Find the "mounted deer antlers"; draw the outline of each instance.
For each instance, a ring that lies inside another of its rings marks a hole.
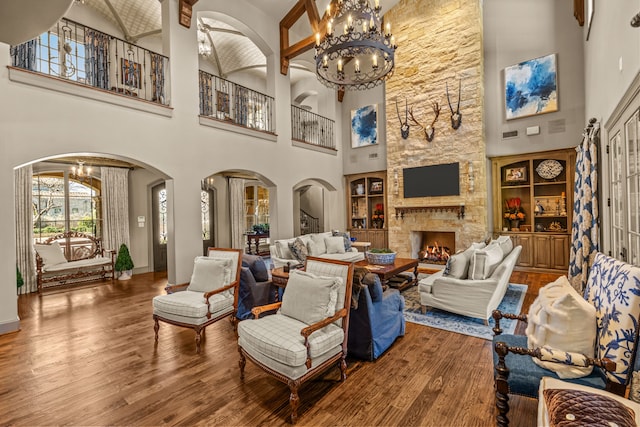
[[[435,117],[429,126],[425,127],[416,120],[413,114],[412,110],[413,106],[409,109],[409,114],[413,122],[423,130],[427,141],[432,142],[434,138],[435,134],[435,130],[434,126],[439,116],[441,109],[438,102],[432,102],[431,106],[434,113],[435,113]]]
[[[396,108],[398,116],[401,126],[401,135],[403,139],[407,139],[409,135],[410,126],[408,123],[408,111],[407,102],[405,98],[405,119],[403,123],[402,119],[401,119],[397,103],[397,97],[396,100]]]
[[[451,113],[451,125],[454,130],[456,130],[460,127],[462,118],[460,111],[461,87],[461,80],[459,80],[459,88],[457,108],[455,113],[452,107],[449,95],[448,88],[448,83],[446,83],[446,92],[447,98]]]

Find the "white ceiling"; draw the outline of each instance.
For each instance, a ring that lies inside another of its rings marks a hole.
[[[212,46],[212,54],[203,59],[211,62],[222,78],[235,72],[244,71],[262,78],[266,78],[266,58],[257,46],[247,37],[235,28],[219,21],[205,17],[198,19],[206,34],[200,33],[199,39],[205,37]],[[157,0],[81,0],[76,2],[76,7],[89,7],[95,9],[107,20],[120,27],[126,39],[136,41],[144,37],[161,34],[161,3]],[[250,0],[255,6],[263,11],[273,19],[273,25],[277,25],[298,0]],[[299,61],[292,60],[290,77],[292,85],[314,72],[307,67],[314,55],[308,54]],[[313,32],[307,18],[304,16],[291,28],[290,35],[291,44]],[[398,0],[380,0],[383,12],[395,5]],[[325,10],[330,0],[317,0],[317,6],[321,15]],[[195,14],[191,25],[197,25]]]

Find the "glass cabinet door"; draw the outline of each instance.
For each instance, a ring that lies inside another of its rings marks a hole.
[[[612,237],[612,255],[616,258],[626,262],[626,248],[624,228],[625,195],[623,176],[623,152],[624,150],[620,133],[617,133],[610,141],[610,162],[610,186]]]

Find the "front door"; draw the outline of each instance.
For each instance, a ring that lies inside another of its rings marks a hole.
[[[153,227],[153,268],[154,272],[163,272],[167,270],[167,195],[164,182],[152,187],[152,205]]]

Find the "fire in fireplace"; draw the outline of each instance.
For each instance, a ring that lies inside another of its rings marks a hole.
[[[422,250],[418,254],[419,261],[435,264],[445,264],[450,256],[450,248],[443,246],[439,245],[437,241],[432,245],[428,245]]]
[[[446,264],[450,255],[455,253],[455,241],[456,233],[447,231],[410,231],[411,253],[411,257],[428,264]]]

